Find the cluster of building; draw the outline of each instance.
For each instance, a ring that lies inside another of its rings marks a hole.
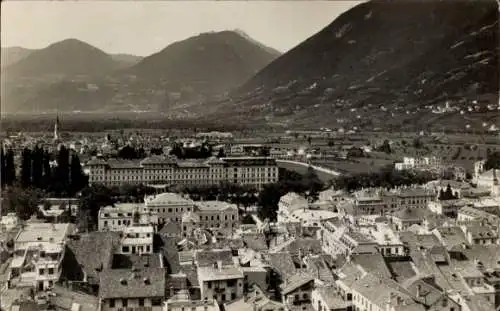
[[[406,187],[389,190],[369,189],[353,193],[331,189],[321,192],[315,202],[295,193],[287,193],[279,200],[277,221],[260,220],[253,214],[254,224],[242,224],[237,205],[218,201],[194,201],[188,197],[173,193],[164,193],[145,197],[143,203],[126,203],[100,208],[98,215],[98,231],[85,233],[79,232],[69,223],[18,222],[13,214],[2,218],[2,233],[13,232],[11,245],[3,245],[2,250],[10,252],[3,271],[2,306],[6,309],[19,302],[11,301],[15,291],[29,288],[41,308],[51,305],[60,310],[184,310],[215,311],[266,310],[283,311],[294,310],[335,311],[362,310],[406,311],[423,310],[478,311],[497,310],[500,305],[500,200],[496,189],[500,187],[495,172],[481,172],[476,178],[482,190],[473,196],[464,183],[436,181],[421,187]],[[448,187],[457,195],[454,200],[439,201],[439,191]]]

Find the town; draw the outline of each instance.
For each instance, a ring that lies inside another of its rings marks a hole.
[[[356,130],[326,129],[277,133],[267,137],[216,131],[178,134],[167,136],[131,131],[109,132],[101,135],[65,132],[63,121],[57,116],[51,133],[4,134],[2,148],[1,254],[0,281],[2,310],[197,310],[201,311],[280,310],[348,311],[353,310],[498,310],[500,305],[500,157],[498,138],[494,135],[472,140],[456,150],[457,136],[440,133],[417,133],[377,140]],[[462,152],[475,150],[477,156],[462,156]]]

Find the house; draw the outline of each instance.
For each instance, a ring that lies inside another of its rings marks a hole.
[[[476,224],[476,225],[463,226],[462,228],[469,244],[489,245],[490,244],[500,244],[499,241],[498,227],[496,226]]]
[[[309,203],[308,203],[307,199],[296,193],[292,192],[290,192],[281,197],[278,203],[278,216],[279,220],[280,215],[287,215],[296,210],[301,209],[307,208]]]
[[[179,194],[166,192],[161,194],[149,196],[145,198],[145,210],[152,213],[156,213],[158,216],[159,223],[173,222],[179,224],[181,223],[181,218],[184,213],[193,211],[194,205],[194,201],[186,198]]]
[[[62,269],[61,280],[69,285],[73,283],[78,284],[80,289],[87,284],[90,293],[96,294],[99,288],[100,274],[103,270],[112,268],[113,254],[120,246],[120,240],[119,233],[115,232],[91,232],[86,234],[76,235],[72,235],[68,241],[64,258],[62,264]]]
[[[146,307],[153,311],[161,311],[163,308],[162,303],[165,296],[165,270],[162,268],[145,268],[121,269],[112,269],[104,270],[100,276],[99,305],[101,311],[112,310],[117,310],[125,308],[139,308]]]
[[[314,277],[310,276],[309,274],[299,272],[294,275],[284,280],[283,284],[281,286],[281,291],[283,302],[288,308],[295,306],[307,305],[311,303],[311,298],[314,287],[315,281]]]
[[[202,300],[203,299],[213,299],[221,303],[222,303],[234,300],[243,296],[243,290],[244,276],[242,271],[233,265],[223,265],[222,261],[217,261],[211,266],[198,266],[197,271]]]
[[[216,300],[211,299],[203,300],[195,300],[190,297],[189,291],[183,289],[165,301],[164,306],[164,310],[167,311],[219,311],[220,309],[218,304]]]
[[[252,311],[256,310],[277,311],[285,311],[285,307],[282,302],[270,299],[262,290],[259,286],[253,285],[250,289],[246,297],[224,304],[224,309],[227,311]]]
[[[154,230],[153,226],[147,225],[140,226],[140,225],[126,227],[123,231],[123,236],[121,240],[121,245],[120,252],[123,254],[149,254],[153,252],[153,238]]]
[[[27,285],[35,287],[38,291],[42,291],[53,286],[55,282],[59,279],[62,269],[62,262],[65,252],[65,247],[68,237],[72,232],[73,228],[72,224],[29,223],[20,231],[15,239],[14,246],[14,256],[11,263],[11,285],[15,285],[22,286]]]
[[[135,224],[140,224],[158,226],[158,216],[156,212],[149,211],[139,204],[124,203],[122,204],[117,204],[113,206],[102,207],[99,211],[98,218],[98,231],[123,231],[128,226]]]
[[[332,286],[317,286],[312,292],[312,296],[311,300],[312,306],[315,311],[349,311],[353,310],[352,301],[345,301],[337,292],[336,287]]]

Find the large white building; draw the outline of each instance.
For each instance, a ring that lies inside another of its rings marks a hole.
[[[20,231],[15,239],[14,247],[15,251],[10,267],[11,286],[31,286],[39,290],[45,290],[53,286],[60,276],[62,267],[61,265],[64,255],[67,236],[72,232],[72,226],[67,224],[33,223],[26,226]]]
[[[149,196],[145,198],[145,210],[152,213],[156,213],[158,217],[160,223],[172,222],[180,224],[184,213],[193,211],[194,207],[194,202],[190,199],[186,198],[179,194],[166,192],[161,194]]]
[[[121,241],[121,254],[149,254],[153,253],[153,238],[154,230],[153,226],[129,226],[124,229],[123,233],[123,237]]]
[[[120,160],[110,160],[106,161],[96,158],[89,161],[86,165],[89,175],[89,184],[119,185],[125,183],[135,184],[196,185],[216,185],[224,182],[236,184],[254,186],[259,189],[264,185],[278,181],[278,167],[275,160],[269,157],[243,157],[211,158],[204,160],[179,160],[171,156],[152,156],[140,161]]]
[[[101,208],[98,215],[98,231],[122,231],[127,227],[134,224],[149,224],[155,226],[158,224],[158,214],[154,211],[148,210],[140,204],[126,203],[121,204],[117,204],[114,206],[109,206]]]
[[[209,229],[214,232],[218,232],[222,234],[229,234],[235,230],[239,224],[239,218],[238,209],[235,204],[219,201],[203,201],[197,202],[193,211],[185,213],[182,218],[182,231],[184,236],[188,236],[197,228]]]

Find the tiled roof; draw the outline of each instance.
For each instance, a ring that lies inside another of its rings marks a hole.
[[[310,282],[314,282],[314,277],[307,273],[297,273],[286,279],[286,283],[285,283],[281,285],[282,289],[282,294],[286,295],[287,294],[304,285]]]
[[[352,261],[359,265],[367,271],[370,272],[379,277],[386,278],[391,278],[391,274],[385,262],[383,256],[377,252],[372,254],[352,254]]]
[[[103,270],[112,267],[108,265],[111,261],[115,248],[119,245],[120,239],[118,232],[91,232],[91,233],[79,235],[79,239],[70,239],[67,244],[67,249],[68,251],[63,262],[63,275],[72,280],[76,277],[73,273],[75,263],[70,262],[72,256],[76,261],[76,262],[87,275],[87,277],[90,283],[98,284],[99,278],[99,274],[98,270]]]
[[[246,233],[242,234],[242,239],[244,243],[247,247],[257,251],[261,251],[266,250],[268,249],[265,237],[266,236],[262,233]]]
[[[296,269],[294,264],[292,258],[289,253],[285,252],[279,252],[277,253],[268,253],[266,256],[268,260],[270,265],[279,272],[282,276],[283,277],[288,277],[296,273]]]
[[[149,267],[156,268],[161,268],[160,254],[145,254],[141,255],[135,254],[113,254],[113,260],[112,269],[120,269],[145,268]]]
[[[214,250],[209,250],[197,251],[195,256],[196,258],[197,265],[200,267],[208,266],[212,266],[218,262],[216,261],[221,261],[223,265],[233,265],[234,263],[232,257],[232,251],[228,249],[217,249],[219,250],[212,249]]]
[[[109,298],[160,297],[164,297],[165,293],[165,270],[161,268],[142,268],[135,271],[130,270],[132,269],[120,269],[106,270],[101,273],[99,296],[104,299]]]

